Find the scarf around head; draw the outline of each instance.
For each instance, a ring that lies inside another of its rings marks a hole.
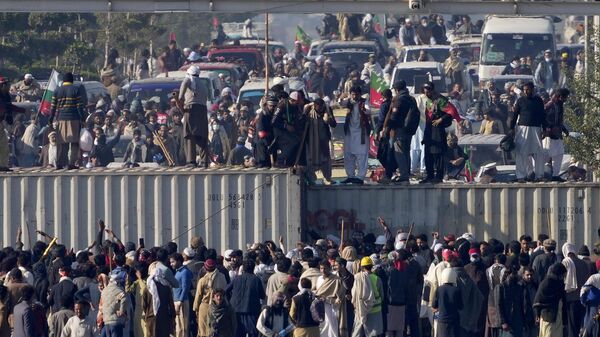
[[[147,282],[147,286],[149,291],[152,296],[153,309],[154,315],[157,315],[159,308],[161,304],[158,291],[158,283],[165,286],[169,286],[168,282],[165,275],[165,269],[158,267],[156,267],[153,274],[148,278]]]
[[[212,299],[209,306],[209,319],[211,330],[218,331],[220,327],[222,327],[226,315],[229,309],[229,305],[226,299],[223,297],[221,304],[217,305]]]

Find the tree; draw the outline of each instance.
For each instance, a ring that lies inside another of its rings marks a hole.
[[[600,88],[600,30],[591,28],[588,32],[592,38],[590,44],[591,48],[587,53],[587,70],[582,74],[571,72],[567,75],[570,83],[569,88],[572,90],[570,98],[565,106],[565,117],[566,123],[570,131],[578,133],[577,137],[568,137],[565,141],[568,150],[567,152],[573,155],[576,160],[581,162],[594,172],[600,173],[600,93],[598,89]]]

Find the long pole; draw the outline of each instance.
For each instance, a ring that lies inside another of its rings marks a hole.
[[[265,50],[264,54],[265,78],[265,96],[268,96],[269,90],[269,14],[265,12]]]

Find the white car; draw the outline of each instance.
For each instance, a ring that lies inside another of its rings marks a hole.
[[[421,87],[425,82],[430,81],[434,83],[436,91],[440,93],[447,93],[449,84],[444,75],[443,64],[438,62],[406,62],[404,63],[398,63],[393,71],[391,83],[394,83],[399,80],[404,80],[410,93],[413,94],[418,94]]]
[[[397,58],[399,63],[406,62],[414,62],[418,61],[421,50],[425,50],[428,56],[427,61],[432,62],[437,62],[442,63],[449,57],[450,47],[449,45],[415,45],[411,46],[403,46],[400,50]]]

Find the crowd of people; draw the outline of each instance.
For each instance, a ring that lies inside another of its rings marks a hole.
[[[101,72],[101,78],[110,95],[89,106],[81,86],[73,85],[74,77],[69,72],[54,94],[50,118],[32,113],[30,122],[10,100],[10,93],[19,101],[34,101],[41,98],[42,90],[30,73],[12,87],[7,78],[0,78],[2,90],[1,118],[11,125],[4,131],[8,137],[0,137],[0,168],[41,166],[62,169],[104,167],[117,159],[129,167],[154,163],[158,165],[201,167],[232,165],[248,167],[302,167],[309,183],[316,183],[318,170],[323,175],[323,184],[332,184],[333,133],[340,119],[334,116],[333,109],[346,110],[342,136],[334,140],[343,143],[343,163],[347,178],[342,183],[362,184],[367,180],[368,160],[373,154],[372,143],[379,144],[378,158],[385,171],[382,177],[373,179],[381,183],[406,183],[415,177],[426,183],[470,179],[476,172],[467,173],[470,155],[457,144],[461,137],[470,134],[506,134],[501,147],[507,151],[505,158],[515,158],[517,181],[564,181],[565,177],[561,169],[564,147],[563,138],[569,135],[564,119],[564,103],[569,96],[568,69],[574,70],[576,77],[582,70],[582,54],[578,53],[575,65],[565,53],[557,62],[551,50],[545,51],[543,60],[533,60],[526,56],[513,58],[502,74],[531,74],[534,83],[510,82],[498,89],[493,81],[487,82],[472,108],[470,95],[466,90],[465,61],[457,48],[452,47],[443,65],[445,77],[453,83],[447,88],[428,81],[414,93],[408,90],[414,79],[391,78],[398,60],[391,54],[382,68],[385,53],[371,54],[362,67],[351,62],[344,73],[339,73],[330,57],[323,55],[308,59],[301,41],[296,41],[292,50],[284,55],[282,48],[275,48],[272,55],[274,75],[278,78],[297,78],[304,84],[301,90],[293,90],[275,80],[270,93],[262,98],[257,107],[250,101],[238,102],[234,94],[239,88],[223,76],[219,76],[223,88],[216,102],[207,106],[208,90],[199,78],[207,53],[229,39],[221,27],[209,46],[201,44],[180,50],[173,40],[157,58],[144,51],[135,69],[135,78],[142,79],[152,77],[157,72],[175,71],[186,65],[187,74],[179,90],[166,102],[133,98],[129,103],[120,92],[118,52],[111,49],[107,67]],[[446,39],[449,29],[456,35],[478,33],[481,27],[480,23],[472,24],[468,16],[453,18],[455,24],[448,25],[440,14],[421,18],[419,27],[413,27],[410,18],[401,20],[397,38],[402,46],[451,43]],[[373,16],[326,15],[319,31],[324,38],[359,39],[375,38]],[[383,101],[376,119],[368,94],[375,77],[382,79],[389,88],[382,91]],[[121,158],[115,158],[114,153],[122,135],[130,140]],[[583,179],[585,172],[574,165],[566,177],[573,180]],[[494,182],[495,167],[489,167],[482,181]],[[247,74],[251,79],[261,74],[253,70]],[[545,173],[545,165],[551,166],[551,174]]]
[[[58,239],[38,230],[42,239],[25,250],[18,231],[15,247],[4,247],[0,252],[0,336],[39,337],[93,337],[97,336],[128,337],[240,337],[245,336],[344,337],[411,336],[463,337],[468,336],[561,337],[598,336],[600,332],[600,292],[599,263],[593,261],[589,248],[566,242],[557,253],[557,242],[543,233],[534,240],[526,234],[504,243],[494,238],[484,241],[469,234],[413,234],[412,229],[394,232],[380,217],[381,234],[356,231],[345,241],[331,234],[286,248],[281,237],[278,244],[269,240],[248,245],[244,251],[233,247],[218,253],[199,237],[193,237],[186,248],[169,241],[163,246],[145,247],[144,240],[124,243],[99,219],[95,241],[88,247],[65,247]],[[592,253],[600,253],[596,245]]]

